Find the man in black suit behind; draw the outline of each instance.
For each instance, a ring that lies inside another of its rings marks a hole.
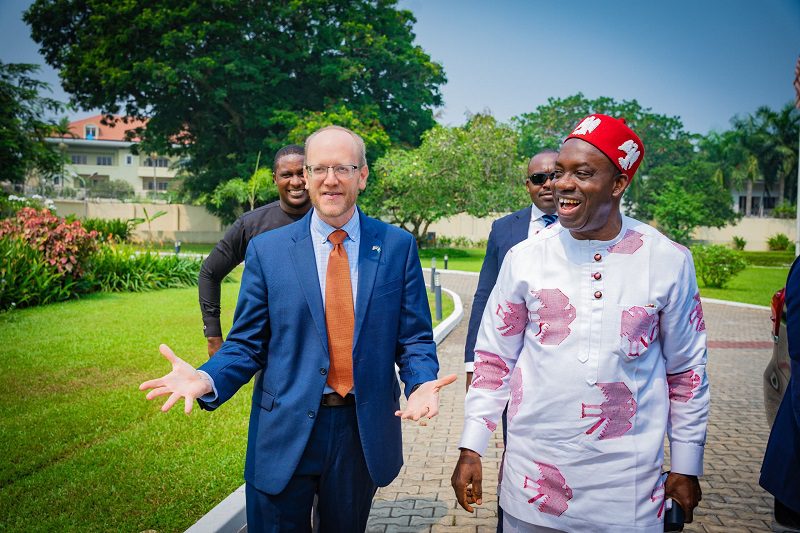
[[[534,155],[529,162],[526,185],[532,201],[532,205],[494,221],[489,235],[486,254],[481,270],[478,285],[473,300],[465,348],[466,384],[468,390],[472,381],[474,358],[474,348],[482,316],[489,296],[496,282],[498,274],[504,258],[509,249],[554,222],[556,207],[551,189],[553,173],[558,152],[547,150]],[[502,509],[498,506],[498,532],[502,532]],[[503,438],[505,444],[506,436],[506,414],[504,410],[503,417]]]

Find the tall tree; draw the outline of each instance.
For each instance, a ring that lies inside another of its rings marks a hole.
[[[733,211],[729,189],[720,180],[715,165],[697,159],[685,165],[678,166],[670,165],[663,165],[653,170],[647,182],[661,184],[653,193],[653,199],[647,220],[654,219],[661,230],[672,239],[683,244],[688,244],[694,229],[700,226],[715,227],[719,228],[739,219],[740,215]]]
[[[581,118],[592,113],[600,113],[623,118],[641,138],[646,148],[645,155],[638,172],[638,176],[647,176],[651,170],[663,165],[684,165],[692,159],[694,151],[693,142],[696,136],[685,131],[680,117],[654,113],[651,108],[642,107],[637,100],[624,100],[619,102],[609,97],[600,97],[592,100],[579,93],[565,98],[549,98],[546,104],[538,106],[534,112],[523,114],[512,118],[512,123],[517,130],[520,138],[519,150],[521,154],[529,156],[546,149],[559,149],[561,142],[572,130]],[[645,189],[645,179],[636,179],[631,185],[624,200],[635,216],[642,216],[641,204],[652,201]]]
[[[148,119],[147,131],[141,132],[143,150],[192,156],[186,185],[196,193],[212,191],[220,183],[234,177],[249,175],[258,152],[271,153],[286,142],[287,135],[307,113],[328,111],[341,104],[366,123],[376,118],[393,143],[414,145],[434,123],[432,109],[442,104],[439,86],[445,82],[444,70],[413,42],[413,14],[396,8],[396,0],[311,0],[284,2],[269,0],[197,0],[113,2],[94,0],[36,0],[24,16],[49,65],[59,70],[63,85],[76,105]]]
[[[60,170],[63,156],[50,145],[45,142],[45,138],[51,135],[54,125],[53,121],[47,118],[48,114],[61,112],[64,108],[63,104],[53,99],[41,96],[41,93],[49,90],[48,84],[30,77],[37,72],[38,66],[30,64],[9,64],[0,62],[0,144],[0,179],[19,184],[24,182],[29,172],[35,169],[43,176],[56,174]]]
[[[509,126],[497,123],[493,117],[486,115],[474,115],[464,127],[453,128],[436,126],[424,134],[422,144],[416,149],[391,148],[375,165],[360,205],[370,214],[383,217],[409,231],[421,242],[426,235],[430,224],[440,219],[462,213],[480,217],[519,208],[529,201],[524,186],[524,162],[516,155],[517,135]]]

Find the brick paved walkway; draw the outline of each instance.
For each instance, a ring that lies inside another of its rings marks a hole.
[[[758,475],[768,433],[763,404],[762,374],[771,354],[769,342],[770,323],[768,311],[706,303],[704,309],[710,344],[708,369],[712,395],[712,402],[705,458],[705,475],[702,479],[703,499],[693,522],[685,531],[699,532],[770,531],[772,498],[758,486]],[[464,387],[463,350],[472,298],[477,282],[477,274],[442,273],[442,285],[460,295],[466,308],[464,320],[439,347],[440,375],[456,373],[460,380],[442,391],[440,415],[424,427],[410,423],[404,424],[405,465],[398,478],[389,486],[378,490],[367,527],[369,532],[417,532],[438,531],[493,532],[496,522],[496,491],[493,487],[503,446],[500,431],[496,433],[483,461],[484,487],[484,503],[473,516],[458,507],[449,481],[459,453],[457,446],[462,426]]]

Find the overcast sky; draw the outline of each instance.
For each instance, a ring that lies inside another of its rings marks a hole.
[[[633,99],[659,113],[680,116],[688,130],[699,133],[728,128],[733,115],[751,113],[764,104],[776,109],[795,98],[792,84],[795,64],[800,54],[800,0],[676,0],[653,2],[578,0],[569,1],[401,0],[399,5],[415,13],[417,42],[444,67],[449,82],[442,88],[445,105],[440,111],[440,122],[453,125],[463,124],[465,113],[489,110],[500,120],[531,111],[551,97],[565,97],[581,91],[588,97],[609,96],[619,100]],[[0,61],[44,63],[21,17],[31,0],[0,0]],[[55,71],[44,65],[41,78],[53,85],[55,98],[66,100]],[[81,112],[71,115],[75,118],[87,115]]]

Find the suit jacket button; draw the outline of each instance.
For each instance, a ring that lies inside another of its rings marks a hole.
[[[327,369],[321,367],[319,371],[321,375],[326,375],[327,373]]]
[[[315,412],[313,411],[308,411],[308,417],[312,419],[315,417]]]

